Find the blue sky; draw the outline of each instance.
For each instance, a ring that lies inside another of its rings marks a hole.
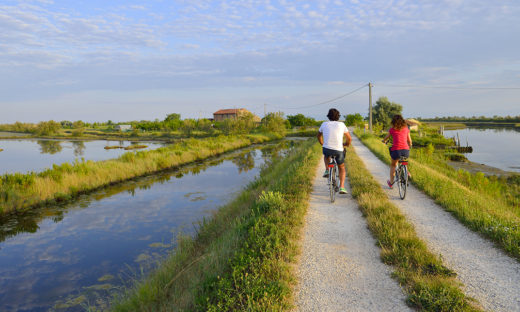
[[[342,114],[359,113],[366,115],[368,104],[368,88],[363,89],[332,103],[315,105],[347,93],[371,81],[374,85],[373,99],[384,96],[403,105],[406,117],[457,115],[520,115],[520,1],[481,0],[397,1],[326,0],[308,1],[243,0],[239,1],[105,1],[1,0],[0,9],[0,122],[55,120],[118,121],[162,118],[169,113],[181,113],[182,117],[211,117],[213,112],[221,108],[244,107],[262,116],[264,111],[282,111],[288,115],[300,113],[322,119],[329,107],[337,107]],[[433,86],[448,86],[460,89],[428,88]],[[482,89],[495,87],[511,89]]]

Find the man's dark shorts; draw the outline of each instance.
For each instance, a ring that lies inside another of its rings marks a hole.
[[[408,158],[409,156],[409,150],[405,149],[400,149],[402,150],[393,150],[395,151],[390,150],[390,155],[393,160],[399,160],[401,156]]]
[[[332,156],[336,156],[336,161],[338,165],[344,164],[345,156],[343,151],[338,151],[326,148],[323,147],[323,154],[328,157]]]

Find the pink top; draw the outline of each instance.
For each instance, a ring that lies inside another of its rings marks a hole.
[[[392,128],[389,131],[390,135],[391,135],[393,140],[393,144],[391,148],[392,151],[397,150],[409,150],[409,147],[407,142],[407,138],[409,133],[409,129],[406,126],[399,130]]]

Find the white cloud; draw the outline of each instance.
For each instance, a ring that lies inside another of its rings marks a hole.
[[[112,7],[107,3],[90,11],[35,1],[0,6],[0,69],[5,74],[0,79],[0,90],[5,98],[0,105],[16,100],[28,103],[29,96],[47,98],[52,94],[67,94],[102,89],[119,91],[142,89],[176,89],[205,87],[209,85],[235,87],[261,85],[272,83],[288,85],[311,82],[331,85],[330,81],[361,82],[371,79],[383,81],[417,81],[424,83],[478,81],[508,81],[513,84],[518,82],[518,72],[492,63],[500,59],[500,64],[514,61],[520,52],[519,44],[510,39],[520,36],[517,20],[520,13],[520,5],[514,2],[503,4],[481,0],[441,1],[326,1],[304,2],[264,0],[260,1],[183,1],[172,2],[148,1],[145,6],[135,5]],[[19,91],[26,88],[32,89],[31,96]]]

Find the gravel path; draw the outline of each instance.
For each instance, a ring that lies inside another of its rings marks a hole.
[[[362,159],[370,172],[386,191],[390,200],[399,207],[406,216],[415,226],[418,236],[425,240],[432,253],[441,254],[446,265],[456,271],[460,280],[465,286],[465,294],[478,300],[485,309],[493,311],[520,311],[520,263],[497,248],[490,242],[464,226],[431,199],[411,185],[404,200],[399,199],[397,188],[390,190],[386,184],[388,177],[389,167],[376,158],[354,135],[353,144],[357,153]]]
[[[296,291],[296,311],[413,311],[405,305],[405,296],[395,280],[390,277],[391,269],[380,261],[379,255],[380,251],[370,233],[355,200],[349,195],[338,195],[335,203],[331,205],[325,178],[320,177],[324,168],[321,163],[317,169],[303,236],[302,253],[297,271],[299,285]]]

